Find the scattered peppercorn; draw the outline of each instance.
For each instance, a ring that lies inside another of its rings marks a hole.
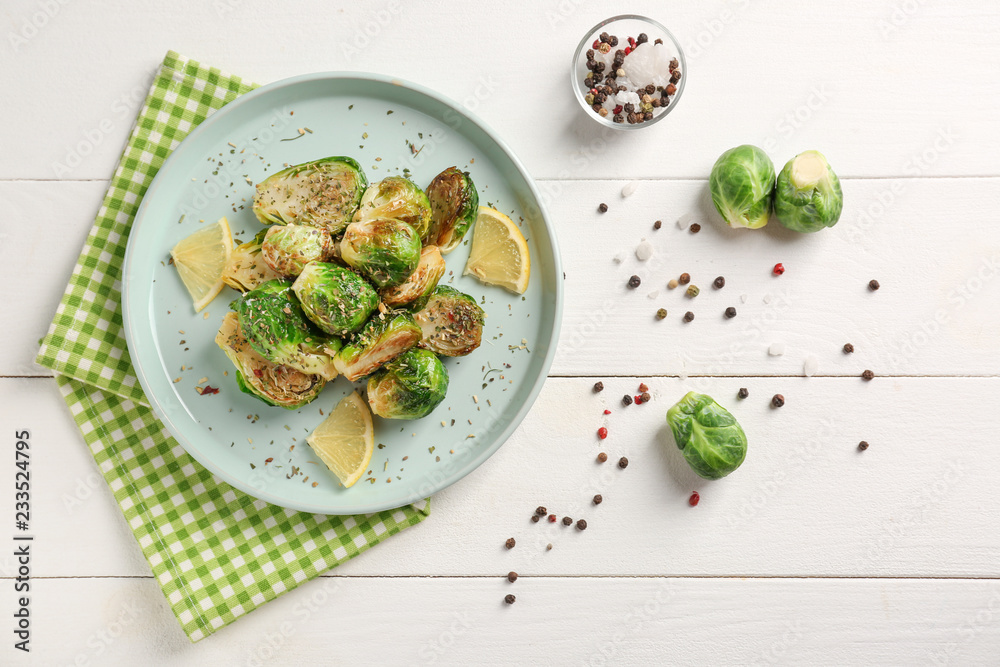
[[[601,494],[594,495],[593,502],[596,506],[597,505],[601,504],[603,502],[603,498]]]
[[[628,468],[627,467],[629,463],[628,459],[625,457],[621,457],[618,462],[618,467],[622,469]]]
[[[540,516],[544,516],[547,514],[547,510],[544,506],[540,506],[536,508],[536,515]]]
[[[606,427],[600,427],[597,432],[599,438],[603,440],[603,439],[607,439],[608,431]]]
[[[581,519],[576,522],[576,527],[579,531],[583,531],[587,528],[587,524],[586,520],[582,519]]]
[[[649,388],[648,387],[645,383],[640,383],[638,390],[641,392],[647,392]]]
[[[603,391],[604,387],[603,382],[599,381],[594,384],[593,391],[596,393]]]
[[[663,308],[659,308],[656,313],[656,317],[658,320],[662,320],[666,318],[668,315],[668,311]]]
[[[662,226],[662,222],[661,220],[657,220],[656,222],[655,220],[653,227],[655,230],[659,230]]]
[[[604,213],[608,212],[608,205],[605,203],[601,203],[598,207],[599,212]]]
[[[507,576],[508,581],[512,583],[516,581],[518,577],[518,574],[514,571],[510,571]]]
[[[736,317],[737,313],[735,307],[727,307],[724,313],[726,318],[730,319]]]
[[[869,443],[866,441],[860,441],[858,445],[858,449],[861,451],[866,451],[869,447]]]
[[[598,462],[599,462],[603,463],[607,461],[608,457],[606,453],[604,452],[600,452],[597,457]]]
[[[679,283],[677,279],[671,279],[668,283],[667,285],[669,289],[675,289],[678,285]]]
[[[563,525],[570,526],[573,522],[572,518],[565,516],[562,520]]]
[[[623,405],[627,406],[632,404],[633,400],[631,396],[627,394],[626,393],[623,397],[622,401]]]
[[[651,399],[651,395],[647,392],[643,392],[641,395],[641,399],[643,403],[648,403]]]
[[[505,545],[507,549],[511,549],[514,548],[515,544],[516,544],[515,539],[513,537],[506,539]]]
[[[698,223],[694,223],[690,225],[689,230],[691,234],[695,234],[701,231],[701,225]]]
[[[718,276],[713,282],[713,286],[717,289],[722,289],[725,285],[725,278],[722,276]]]
[[[638,287],[641,283],[641,279],[636,275],[632,275],[628,281],[628,287],[634,289]]]
[[[558,520],[557,519],[556,515],[552,514],[550,514],[547,518],[547,519],[550,523],[554,523]]]
[[[748,389],[746,388],[740,388],[738,392],[738,398],[743,399],[747,398],[749,395]]]
[[[685,313],[684,318],[683,317],[684,322],[689,322],[693,321],[694,317],[694,316],[693,312],[689,311]]]
[[[657,38],[654,42],[654,46],[655,45],[663,44],[663,40],[661,38]]]
[[[698,505],[700,499],[700,494],[696,491],[690,495],[689,500],[689,505],[693,507]]]
[[[607,409],[606,408],[603,412],[603,414],[608,415],[612,414],[611,413],[611,411]]]
[[[686,295],[690,298],[695,298],[700,294],[700,290],[697,286],[692,284],[688,287],[686,291]]]
[[[785,268],[782,263],[778,263],[774,265],[773,270],[774,275],[781,275],[785,272]]]
[[[691,277],[688,273],[682,273],[678,279],[679,284],[683,285],[687,285],[690,281]]]
[[[647,42],[648,42],[648,36],[644,33],[640,33],[637,38],[636,40],[636,44],[641,44]]]
[[[873,279],[868,284],[869,289],[872,291],[877,291],[880,287],[880,285],[878,281]]]
[[[638,395],[634,396],[634,401],[636,405],[639,405],[643,403],[643,401],[641,395]]]
[[[516,597],[512,594],[507,594],[504,599],[504,600],[508,605],[512,604],[516,601]]]
[[[533,522],[537,523],[540,519],[541,518],[537,515],[532,515],[531,520]]]
[[[771,403],[772,407],[779,408],[785,404],[785,400],[782,394],[775,394],[772,398]]]
[[[548,545],[547,543],[546,549],[547,551],[552,550],[553,546],[550,542]]]
[[[870,370],[865,370],[862,374],[862,378],[866,381],[871,381],[874,377],[874,373]]]
[[[849,343],[848,343],[843,346],[843,351],[845,354],[849,354],[854,352],[854,348],[853,344]]]

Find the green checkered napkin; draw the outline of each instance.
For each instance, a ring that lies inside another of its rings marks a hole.
[[[121,272],[129,230],[140,201],[160,166],[188,133],[215,110],[256,86],[169,52],[151,88],[36,361],[54,371],[62,393],[92,453],[182,627],[192,641],[199,640],[265,602],[343,562],[429,515],[428,501],[371,515],[347,516],[314,515],[274,506],[245,494],[216,479],[185,452],[154,416],[133,371],[123,334],[121,312]]]

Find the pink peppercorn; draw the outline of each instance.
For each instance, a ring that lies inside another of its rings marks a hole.
[[[604,412],[605,415],[610,415],[611,413],[611,411],[607,409],[605,409]]]
[[[698,505],[700,499],[700,495],[696,491],[691,494],[689,501],[689,505],[693,507]]]
[[[776,275],[781,275],[785,272],[785,268],[782,263],[777,263],[773,268],[773,273]]]
[[[598,435],[601,440],[606,439],[607,435],[608,435],[608,431],[606,427],[602,427],[598,429]]]

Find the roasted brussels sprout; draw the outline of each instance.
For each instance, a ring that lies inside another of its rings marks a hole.
[[[261,249],[261,255],[270,268],[283,276],[293,277],[299,275],[307,264],[314,261],[325,261],[334,256],[335,244],[328,230],[304,225],[287,225],[283,226],[274,226],[267,230]]]
[[[788,162],[777,177],[774,206],[776,217],[783,226],[801,232],[814,232],[827,227],[832,227],[838,222],[843,206],[843,196],[839,180],[823,155],[817,151],[805,151]]]
[[[423,333],[419,346],[441,355],[453,357],[464,356],[478,348],[481,342],[485,313],[472,297],[446,285],[438,285],[425,304],[414,316]]]
[[[216,343],[226,354],[236,367],[236,381],[240,390],[257,398],[270,405],[290,409],[297,409],[315,399],[325,386],[326,380],[320,375],[308,374],[285,365],[275,364],[265,359],[252,349],[240,328],[238,315],[234,312],[228,312],[215,338]]]
[[[762,149],[751,145],[743,145],[724,152],[715,163],[711,172],[709,183],[713,204],[727,224],[733,227],[760,228],[766,225],[771,212],[775,180],[775,172],[771,160]]]
[[[387,419],[419,419],[433,411],[444,399],[448,388],[449,378],[447,370],[435,354],[427,350],[411,349],[385,365],[369,378],[367,386],[368,401],[373,413]]]
[[[291,281],[273,280],[246,293],[243,298],[231,306],[239,316],[240,327],[252,348],[264,358],[276,364],[286,365],[309,374],[318,374],[330,381],[338,375],[332,359],[342,346],[340,340],[326,335],[314,327],[304,314],[298,300],[291,289]]]
[[[396,307],[414,303],[417,307],[421,306],[420,300],[424,299],[432,293],[446,269],[446,265],[439,249],[435,246],[426,246],[422,249],[418,266],[405,282],[398,285],[382,289],[381,294],[382,300],[387,306]]]
[[[744,460],[747,448],[746,435],[732,414],[717,403],[710,396],[690,392],[668,410],[666,418],[678,447],[682,451],[687,462],[696,474],[706,479],[720,479],[737,469]]]
[[[329,263],[313,262],[306,266],[291,287],[297,297],[306,316],[322,330],[328,334],[342,336],[353,333],[362,327],[378,306],[379,296],[369,283],[351,270]]]
[[[253,203],[253,212],[263,224],[294,224],[325,228],[334,236],[346,227],[357,210],[368,181],[359,164],[350,157],[334,156],[293,166],[275,173],[257,185]]]
[[[443,254],[447,254],[460,244],[464,236],[476,220],[479,206],[479,194],[468,172],[462,172],[456,167],[450,167],[436,176],[427,188],[427,195],[431,205],[432,215],[432,222],[428,233],[423,236],[425,243],[438,245]]]
[[[262,244],[268,229],[262,229],[252,241],[240,245],[233,250],[226,268],[223,273],[222,278],[224,283],[242,292],[246,292],[268,281],[281,278],[280,274],[273,270],[262,258]]]
[[[341,256],[344,262],[367,277],[378,287],[386,287],[404,282],[413,272],[419,263],[421,251],[421,242],[413,227],[406,223],[395,219],[376,219],[350,223],[341,242]]]
[[[404,177],[392,176],[369,186],[365,191],[358,209],[354,216],[354,221],[364,221],[382,218],[396,219],[408,223],[416,230],[418,236],[423,236],[427,231],[431,223],[431,207],[426,194],[410,180]]]
[[[352,382],[370,374],[376,370],[383,364],[395,358],[418,343],[422,332],[411,315],[405,312],[385,313],[380,312],[374,316],[340,351],[334,360],[338,371]]]

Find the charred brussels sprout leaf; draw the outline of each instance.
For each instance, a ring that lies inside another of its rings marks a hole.
[[[666,419],[672,431],[678,447],[682,451],[687,462],[696,474],[706,479],[719,479],[731,473],[741,465],[746,455],[747,445],[746,435],[732,414],[708,396],[690,392],[668,410]]]
[[[262,244],[268,229],[262,229],[252,241],[240,245],[233,250],[228,263],[221,279],[229,286],[242,292],[247,292],[268,281],[281,278],[280,274],[273,270],[262,258]]]
[[[238,316],[234,311],[226,314],[215,341],[236,367],[236,381],[240,390],[261,400],[269,405],[290,409],[297,409],[315,399],[325,386],[326,380],[320,375],[308,374],[285,365],[274,364],[261,356],[253,350],[240,329]]]
[[[454,357],[467,355],[480,346],[485,317],[485,313],[472,297],[446,285],[438,285],[425,304],[414,316],[421,329],[422,337],[419,346],[441,355]]]
[[[352,340],[341,349],[335,360],[337,370],[352,382],[370,374],[376,370],[383,364],[390,361],[417,344],[420,339],[420,328],[409,314],[404,312],[376,314]]]
[[[336,235],[345,228],[357,210],[368,181],[359,164],[350,157],[334,156],[289,167],[272,175],[257,185],[253,203],[254,214],[264,224],[294,224],[325,228],[332,234]]]
[[[816,151],[807,151],[795,157],[784,166],[777,179],[774,206],[776,217],[783,226],[799,232],[814,232],[834,225],[838,222],[843,206],[843,196],[839,180],[823,155]]]
[[[449,378],[447,370],[435,354],[427,350],[411,349],[387,364],[370,377],[367,385],[368,401],[373,413],[387,419],[419,419],[433,411],[444,399],[448,388]]]
[[[759,228],[766,225],[771,211],[775,180],[775,172],[772,162],[763,150],[753,145],[743,145],[724,152],[712,167],[709,183],[713,204],[725,221],[732,227]]]
[[[350,270],[330,263],[314,262],[307,265],[292,285],[292,290],[298,298],[305,315],[322,330],[328,334],[339,336],[350,334],[361,328],[378,306],[378,295],[368,282]]]
[[[318,374],[329,380],[338,375],[332,359],[341,346],[339,339],[330,337],[316,329],[306,317],[288,281],[275,280],[264,284],[248,293],[232,306],[239,317],[240,328],[253,349],[264,358],[276,364],[289,366],[308,374]]]
[[[421,251],[421,242],[413,227],[406,223],[395,219],[376,219],[350,223],[341,242],[341,257],[345,263],[369,279],[378,287],[385,287],[403,283],[413,272],[419,263]]]
[[[430,201],[432,214],[432,221],[429,231],[423,236],[425,243],[439,246],[443,254],[447,254],[460,244],[463,238],[477,218],[479,198],[476,188],[468,172],[462,172],[456,167],[450,167],[436,176],[427,188],[427,195]]]
[[[431,208],[426,194],[408,178],[392,176],[369,186],[365,191],[358,209],[354,217],[355,222],[385,218],[399,220],[412,226],[416,231],[418,236],[422,236],[431,224]]]
[[[412,303],[421,306],[421,299],[425,300],[433,291],[446,270],[446,265],[439,249],[435,246],[426,246],[422,249],[418,266],[404,283],[383,289],[381,293],[382,300],[387,306],[396,307]]]
[[[328,230],[304,225],[287,225],[285,226],[275,226],[268,229],[261,247],[261,255],[269,267],[283,276],[293,277],[299,275],[308,263],[316,261],[324,261],[334,256],[335,244]]]

